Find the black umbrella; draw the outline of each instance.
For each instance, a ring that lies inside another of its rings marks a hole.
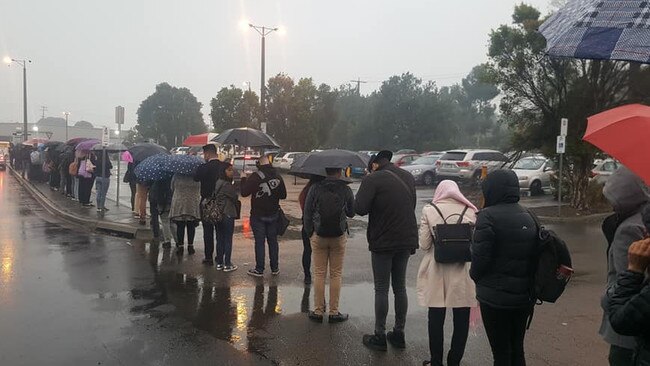
[[[128,150],[132,156],[135,163],[138,163],[151,156],[159,154],[170,154],[168,150],[164,147],[160,145],[153,143],[139,143],[128,149]]]
[[[222,145],[235,145],[245,147],[276,148],[281,147],[273,138],[262,131],[250,128],[235,128],[224,131],[211,140]]]
[[[295,160],[290,169],[289,174],[305,178],[311,175],[326,176],[325,168],[367,168],[369,158],[365,155],[346,150],[325,150],[318,152],[310,153],[299,157]]]
[[[106,146],[105,146],[101,143],[97,144],[96,144],[92,147],[91,151],[102,151],[104,150],[109,153],[121,152],[129,150],[129,148],[128,148],[122,144],[118,143],[111,143]]]

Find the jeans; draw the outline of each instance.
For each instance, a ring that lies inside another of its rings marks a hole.
[[[160,208],[156,202],[150,202],[151,222],[152,229],[154,237],[160,239],[162,243],[171,242],[172,237],[171,232],[169,214],[169,208]]]
[[[451,345],[446,364],[449,366],[459,366],[463,357],[469,331],[470,308],[453,308],[453,319],[454,327]],[[444,325],[446,313],[446,308],[429,308],[428,313],[428,323],[429,345],[431,357],[431,366],[443,366]]]
[[[74,176],[73,178],[72,185],[72,193],[74,198],[78,200],[79,198],[79,183],[80,179],[78,176]]]
[[[375,295],[375,333],[383,336],[386,332],[386,320],[389,308],[388,293],[392,281],[393,290],[395,301],[395,323],[394,330],[399,333],[404,331],[408,306],[408,300],[405,283],[406,279],[406,271],[410,255],[410,250],[403,250],[394,252],[372,252],[372,265],[374,281]]]
[[[266,217],[251,216],[250,221],[252,230],[254,235],[255,243],[256,270],[260,272],[264,272],[265,248],[265,242],[268,243],[269,251],[270,266],[272,271],[276,271],[279,270],[279,247],[277,238],[278,234],[278,215]]]
[[[110,182],[110,178],[100,177],[96,177],[96,188],[97,192],[96,196],[97,208],[105,208],[105,204],[107,192],[109,188]]]
[[[309,236],[303,226],[302,235],[303,246],[302,263],[305,278],[311,278],[311,261],[312,253],[311,240]]]
[[[204,246],[204,252],[206,260],[213,260],[215,243],[215,230],[216,228],[214,224],[208,222],[202,221],[203,226]],[[217,234],[218,237],[218,231]]]
[[[187,228],[188,245],[193,245],[195,236],[196,227],[196,223],[193,221],[176,221],[177,233],[177,246],[184,246],[185,231]]]
[[[235,219],[233,218],[227,217],[217,224],[217,233],[216,237],[217,241],[217,246],[216,250],[217,254],[216,260],[216,264],[230,266],[232,265],[231,259]]]
[[[530,314],[530,308],[512,309],[497,309],[481,303],[480,306],[485,330],[492,350],[494,361],[494,366],[525,366],[524,339],[526,331],[527,320]]]
[[[609,365],[613,366],[634,365],[635,352],[634,350],[620,347],[619,346],[611,345],[610,350],[608,357]]]
[[[330,290],[329,303],[330,307],[329,314],[334,315],[338,314],[344,256],[347,239],[345,235],[333,238],[325,238],[314,235],[311,240],[314,268],[314,311],[316,314],[323,315],[325,311],[325,279],[329,266],[330,280]]]

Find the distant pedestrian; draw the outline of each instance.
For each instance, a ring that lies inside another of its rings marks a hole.
[[[91,162],[95,167],[94,174],[96,185],[96,192],[97,212],[103,212],[110,211],[106,208],[105,203],[107,194],[110,184],[111,171],[113,167],[108,155],[103,153],[102,150],[91,154]]]
[[[268,244],[271,271],[272,275],[279,275],[279,270],[278,222],[280,207],[279,201],[285,199],[287,195],[285,184],[281,176],[270,162],[269,157],[265,155],[260,158],[258,164],[258,171],[247,178],[242,176],[241,193],[243,197],[251,197],[251,205],[250,222],[255,240],[255,250],[256,266],[248,271],[249,276],[262,277],[264,272],[265,252],[265,244]]]
[[[137,180],[134,172],[135,168],[135,164],[130,161],[127,165],[127,169],[124,176],[123,181],[124,183],[128,183],[129,185],[131,195],[130,196],[130,200],[132,213],[134,217],[139,217],[139,209],[136,209]]]
[[[161,242],[164,249],[168,249],[171,248],[171,244],[172,236],[169,217],[172,200],[171,179],[166,179],[152,182],[148,190],[148,194],[151,217],[151,224],[154,238]]]
[[[200,220],[200,184],[194,181],[191,176],[187,176],[176,174],[172,180],[172,202],[170,212],[170,219],[177,227],[176,240],[177,253],[181,255],[184,250],[184,244],[185,234],[187,231],[188,247],[188,254],[195,254],[194,244],[195,232]]]
[[[314,311],[309,312],[309,318],[317,322],[323,322],[326,309],[325,304],[325,278],[329,268],[330,281],[329,312],[328,323],[336,323],[348,320],[348,314],[344,314],[339,311],[339,302],[344,258],[347,239],[348,228],[347,217],[354,218],[354,196],[352,191],[345,181],[341,180],[341,168],[326,168],[327,178],[313,185],[306,198],[304,214],[304,230],[311,240],[314,268]]]
[[[201,202],[211,198],[215,190],[216,183],[225,168],[225,164],[218,159],[217,150],[215,144],[208,144],[203,146],[204,159],[206,163],[201,165],[196,171],[194,177],[194,181],[200,182]],[[202,219],[204,243],[204,252],[205,256],[203,263],[207,265],[214,265],[214,253],[216,229],[214,224]]]
[[[317,183],[325,179],[325,177],[312,175],[308,182],[299,195],[299,202],[303,216],[302,238],[303,244],[302,262],[304,277],[304,284],[309,285],[312,283],[311,268],[311,260],[312,252],[310,235],[306,233],[304,219],[305,202],[310,189],[312,187]]]
[[[220,176],[216,184],[215,190],[219,202],[223,203],[223,213],[225,215],[221,221],[217,223],[216,268],[225,272],[231,272],[237,270],[238,266],[231,261],[235,220],[239,217],[238,207],[240,207],[237,193],[233,185],[234,171],[232,165],[225,163],[225,167]]]
[[[88,155],[84,155],[79,164],[79,170],[77,175],[78,179],[78,199],[82,206],[88,208],[93,206],[90,200],[91,198],[92,190],[94,182],[94,166],[90,160],[90,158]]]
[[[497,170],[488,175],[481,186],[485,201],[485,208],[478,213],[475,234],[471,249],[472,262],[470,272],[471,277],[476,283],[477,298],[479,302],[484,326],[492,350],[495,366],[525,366],[524,340],[527,321],[535,302],[531,297],[531,279],[532,265],[537,243],[537,227],[533,218],[527,210],[518,204],[520,196],[520,189],[517,176],[512,170]]]
[[[424,256],[419,268],[417,278],[417,291],[420,305],[428,308],[428,325],[430,360],[424,363],[436,366],[443,366],[444,323],[447,308],[453,309],[453,319],[454,327],[450,350],[446,360],[446,366],[459,366],[463,357],[469,330],[470,308],[477,306],[475,286],[469,275],[470,262],[438,263],[435,258],[435,250],[434,246],[436,226],[447,223],[452,224],[458,223],[475,224],[477,208],[463,195],[455,182],[448,180],[443,180],[436,188],[432,204],[425,206],[422,212],[419,239],[420,249],[424,250]],[[468,244],[471,240],[471,231],[468,237]]]
[[[610,346],[608,359],[611,366],[628,365],[633,365],[634,353],[636,346],[636,341],[634,337],[618,334],[609,322],[609,310],[607,306],[607,294],[611,292],[616,283],[618,276],[628,268],[628,249],[632,243],[644,239],[646,230],[642,219],[642,210],[649,205],[650,197],[648,188],[642,180],[625,167],[621,167],[609,177],[603,190],[603,194],[613,207],[615,214],[606,219],[603,225],[603,232],[608,242],[607,259],[608,266],[607,285],[603,297],[604,312],[600,332],[603,338]]]
[[[408,299],[406,289],[406,272],[409,259],[418,246],[418,228],[415,214],[416,198],[415,183],[411,174],[389,163],[393,154],[389,151],[381,151],[371,159],[368,169],[371,173],[364,178],[358,191],[355,202],[355,212],[362,216],[369,214],[367,237],[371,253],[375,292],[375,329],[374,334],[363,336],[363,344],[372,350],[387,351],[387,339],[395,348],[405,348],[405,326],[408,307]],[[386,320],[389,308],[388,297],[391,281],[395,298],[395,324],[393,330],[386,333]]]

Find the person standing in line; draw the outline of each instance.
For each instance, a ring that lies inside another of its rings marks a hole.
[[[478,210],[461,192],[457,184],[450,180],[443,180],[436,188],[432,204],[425,206],[422,212],[419,239],[420,247],[425,253],[419,268],[417,278],[417,292],[420,305],[428,308],[428,325],[430,360],[424,362],[424,365],[443,366],[444,324],[447,308],[453,309],[453,316],[454,328],[450,350],[447,357],[447,366],[459,366],[464,354],[469,330],[470,309],[477,306],[475,286],[469,275],[470,263],[439,263],[435,260],[434,231],[437,225],[456,222],[474,224],[476,220],[476,214]]]
[[[604,234],[608,242],[607,255],[607,284],[601,302],[603,310],[603,317],[599,333],[610,346],[608,358],[610,366],[632,365],[634,360],[634,351],[637,346],[636,338],[617,333],[610,323],[607,296],[613,289],[619,275],[628,269],[628,251],[631,244],[645,238],[646,230],[642,217],[642,212],[644,208],[650,205],[650,196],[648,188],[643,181],[626,167],[621,167],[610,176],[603,189],[603,194],[614,209],[615,214],[606,219],[602,226]]]
[[[238,196],[233,184],[234,172],[232,165],[228,163],[224,163],[225,168],[222,172],[216,184],[215,191],[220,200],[224,205],[224,213],[225,217],[221,221],[217,223],[217,229],[216,268],[225,272],[231,272],[237,270],[238,266],[233,264],[231,260],[235,220],[239,217],[238,208]]]
[[[217,150],[215,144],[208,144],[203,147],[204,158],[206,162],[197,168],[193,178],[195,182],[200,182],[201,202],[211,198],[215,190],[216,183],[218,179],[225,167],[224,163],[218,160]],[[204,243],[204,251],[205,257],[202,264],[210,265],[214,265],[215,229],[215,224],[202,219]]]
[[[137,186],[137,179],[134,172],[135,167],[134,163],[130,162],[127,165],[127,169],[124,176],[123,181],[124,183],[128,183],[129,185],[131,195],[130,198],[132,213],[134,217],[139,217],[139,209],[136,204]]]
[[[406,272],[409,259],[418,246],[418,228],[415,214],[416,200],[415,182],[411,174],[391,164],[392,152],[383,150],[371,158],[368,169],[371,173],[363,179],[355,200],[355,210],[358,215],[364,216],[369,214],[367,237],[371,254],[375,292],[375,329],[374,334],[363,335],[363,344],[370,349],[381,351],[387,351],[387,341],[397,348],[406,348],[404,332],[408,307],[408,298],[406,290]],[[395,327],[386,334],[386,318],[389,310],[388,297],[391,281],[395,298]]]
[[[476,291],[485,329],[493,354],[495,366],[525,366],[524,340],[527,324],[534,302],[531,296],[531,275],[537,243],[537,235],[538,229],[534,219],[526,209],[519,205],[520,193],[518,178],[513,170],[498,170],[489,174],[481,185],[486,205],[478,214],[474,239],[471,248],[472,260],[470,274],[476,285]]]
[[[105,212],[109,211],[105,205],[106,198],[110,183],[111,171],[113,167],[111,162],[107,154],[105,155],[103,151],[99,151],[91,154],[91,161],[95,168],[94,172],[97,194],[96,192],[97,212]]]
[[[182,254],[184,250],[184,245],[185,233],[187,230],[188,248],[188,254],[195,254],[194,244],[195,232],[200,220],[200,203],[201,199],[200,192],[200,184],[194,181],[192,177],[183,175],[175,174],[172,180],[172,202],[170,212],[170,220],[176,224],[177,231],[176,234],[177,243],[176,241],[177,254]]]
[[[352,191],[345,181],[341,180],[341,168],[326,168],[327,178],[316,184],[310,189],[305,203],[304,218],[304,230],[311,239],[314,268],[314,311],[309,312],[309,319],[322,324],[325,312],[325,278],[329,268],[330,278],[329,323],[335,323],[347,321],[349,316],[339,311],[339,303],[345,247],[347,242],[348,224],[346,219],[354,217],[354,196]]]
[[[147,207],[147,201],[149,194],[149,187],[147,182],[136,180],[136,199],[135,197],[136,212],[138,213],[139,225],[146,225],[146,221],[147,215],[146,211]]]
[[[248,179],[242,176],[241,197],[251,197],[251,205],[250,222],[255,240],[255,250],[256,266],[248,271],[249,276],[262,277],[264,272],[265,250],[265,242],[268,243],[270,264],[272,275],[279,275],[278,223],[280,207],[279,201],[285,199],[287,195],[285,184],[281,176],[272,165],[268,155],[260,157],[258,164],[258,171],[254,173]]]
[[[160,241],[164,249],[168,249],[171,248],[171,244],[172,236],[169,217],[172,201],[171,178],[153,182],[152,183],[148,191],[148,195],[151,215],[151,224],[154,238]]]
[[[94,178],[93,174],[94,170],[91,166],[89,155],[85,155],[80,159],[78,175],[78,199],[82,206],[88,208],[92,207],[94,205],[90,201],[94,182]]]
[[[304,277],[304,284],[309,286],[312,282],[311,271],[311,260],[312,252],[310,235],[306,233],[304,220],[305,202],[310,189],[313,186],[325,178],[321,176],[312,175],[307,183],[299,195],[299,202],[303,216],[302,223],[303,221],[302,234],[303,247],[302,262]]]

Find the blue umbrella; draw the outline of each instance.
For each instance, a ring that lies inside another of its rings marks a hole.
[[[167,159],[167,155],[163,154],[159,154],[148,157],[135,166],[134,172],[138,181],[144,182],[165,180],[166,179],[170,179],[173,175],[173,173],[163,170],[163,166],[165,165],[165,160]]]
[[[645,63],[650,63],[650,3],[646,0],[572,0],[564,7],[551,16],[539,29],[540,33],[547,39],[547,54],[551,56],[587,59],[614,60],[621,60]]]
[[[162,167],[163,171],[175,174],[188,175],[193,175],[197,168],[205,162],[197,156],[187,155],[163,155],[165,159],[163,159],[163,163]]]

